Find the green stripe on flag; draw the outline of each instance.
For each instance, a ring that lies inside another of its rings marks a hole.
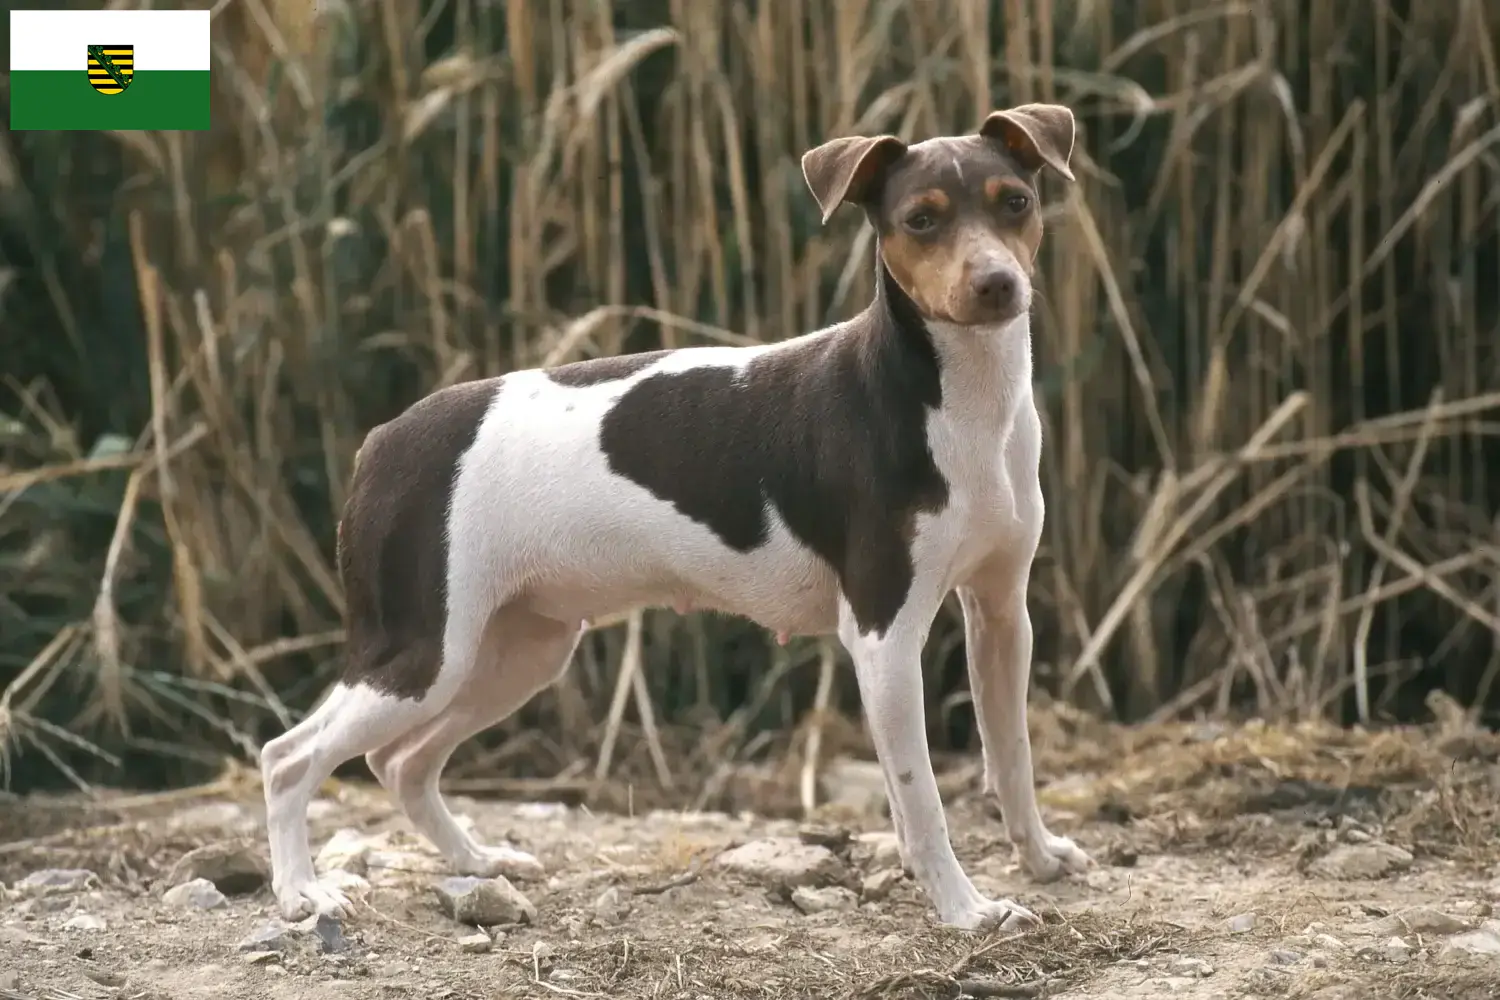
[[[210,76],[208,71],[136,71],[126,91],[105,95],[94,90],[82,68],[67,71],[12,71],[10,79],[10,127],[14,130],[207,130],[210,122]]]

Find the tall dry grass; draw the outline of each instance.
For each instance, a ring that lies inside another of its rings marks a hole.
[[[1042,690],[1125,719],[1244,709],[1269,716],[1412,717],[1435,686],[1474,704],[1496,702],[1500,582],[1495,534],[1500,162],[1500,14],[1484,3],[1022,0],[645,0],[619,5],[583,0],[220,0],[215,21],[215,128],[207,134],[0,134],[0,314],[6,355],[0,473],[0,720],[22,783],[182,780],[253,748],[304,710],[330,676],[342,636],[332,531],[362,433],[436,386],[513,369],[660,346],[774,341],[855,311],[869,293],[870,234],[850,211],[822,230],[797,168],[802,151],[839,133],[889,131],[908,138],[973,129],[990,108],[1039,99],[1067,103],[1080,117],[1075,186],[1050,185],[1035,346],[1046,425],[1047,539],[1032,584]],[[860,736],[823,720],[856,704],[852,682],[826,645],[809,639],[782,650],[737,621],[648,612],[586,640],[568,680],[467,754],[469,773],[594,779],[618,769],[709,801],[737,762],[825,753]],[[936,744],[972,749],[956,615],[949,609],[928,644],[929,701]]]

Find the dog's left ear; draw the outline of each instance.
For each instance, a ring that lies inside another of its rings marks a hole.
[[[805,181],[818,203],[822,213],[822,221],[826,224],[839,206],[846,201],[858,204],[871,202],[886,169],[904,154],[907,146],[892,134],[872,137],[854,136],[833,139],[805,153],[800,161]]]
[[[1076,179],[1069,166],[1075,135],[1075,118],[1070,109],[1064,106],[1049,104],[1027,104],[1010,109],[991,112],[979,130],[980,135],[1002,142],[1026,169],[1035,172],[1045,163],[1070,182]]]

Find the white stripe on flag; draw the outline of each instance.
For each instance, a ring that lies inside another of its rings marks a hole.
[[[135,71],[167,70],[206,71],[210,69],[210,12],[206,10],[115,10],[93,11],[55,10],[13,10],[10,14],[12,72],[73,70],[82,73],[87,69],[87,45],[134,45]]]

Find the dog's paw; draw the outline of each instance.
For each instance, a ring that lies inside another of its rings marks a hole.
[[[1022,851],[1023,866],[1034,881],[1044,883],[1055,881],[1066,874],[1082,874],[1095,866],[1093,860],[1071,840],[1064,837],[1047,834],[1040,841],[1027,843]]]
[[[1016,931],[1041,924],[1040,918],[1032,912],[1009,899],[991,900],[979,897],[957,911],[943,916],[942,921],[945,925],[960,930],[979,932],[997,930]]]
[[[352,916],[355,906],[341,890],[321,883],[314,879],[291,882],[276,888],[275,892],[279,909],[284,919],[295,922],[316,914],[323,914],[342,918]]]
[[[534,881],[544,877],[545,868],[538,859],[531,855],[511,848],[495,846],[480,846],[473,854],[460,860],[455,866],[460,874],[489,878],[500,876],[517,881]]]

